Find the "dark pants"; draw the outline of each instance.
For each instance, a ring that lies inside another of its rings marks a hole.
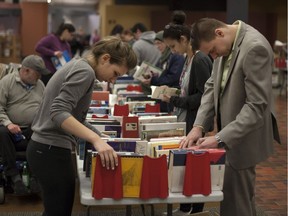
[[[37,178],[41,187],[43,193],[43,197],[44,211],[43,216],[71,216],[73,206],[75,189],[75,173],[71,155],[71,151],[68,149],[43,144],[30,140],[27,149],[27,158],[30,168],[33,173]]]
[[[1,144],[0,150],[0,154],[3,160],[4,169],[6,177],[7,176],[11,176],[19,174],[19,172],[16,166],[16,152],[19,151],[25,151],[27,147],[28,141],[30,140],[32,133],[32,131],[30,127],[28,128],[22,129],[22,133],[25,137],[26,138],[18,142],[14,141],[13,136],[5,126],[1,125],[0,128],[0,146]]]
[[[191,208],[192,208],[191,214],[193,213],[202,212],[204,207],[204,203],[195,203],[189,204],[191,203],[186,204],[182,203],[181,205],[180,203],[180,210],[184,212],[190,212]]]

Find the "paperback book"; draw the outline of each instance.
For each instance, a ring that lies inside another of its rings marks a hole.
[[[144,61],[136,71],[133,76],[135,80],[140,80],[140,81],[148,78],[148,79],[152,77],[150,76],[160,76],[163,70],[160,68],[154,66]]]
[[[57,71],[59,69],[64,65],[71,60],[71,58],[67,50],[66,50],[62,52],[62,56],[60,57],[55,56],[51,57],[51,60],[53,64]]]
[[[180,89],[170,87],[166,86],[157,86],[152,93],[151,98],[156,99],[162,99],[163,97],[163,95],[174,96],[176,96],[180,95],[181,91]]]

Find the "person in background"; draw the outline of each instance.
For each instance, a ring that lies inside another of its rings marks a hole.
[[[94,30],[89,39],[89,45],[91,46],[95,43],[99,41],[101,39],[99,33],[98,34],[98,29],[94,29]]]
[[[189,133],[187,137],[180,142],[182,148],[190,147],[198,149],[213,148],[226,148],[226,158],[224,180],[223,188],[224,198],[220,205],[220,212],[221,216],[256,216],[255,201],[255,191],[256,165],[260,162],[268,158],[273,152],[273,136],[280,143],[277,123],[271,111],[272,99],[272,84],[271,80],[273,65],[273,51],[268,41],[264,36],[251,26],[239,20],[230,25],[216,19],[204,18],[197,21],[192,25],[191,36],[192,46],[197,49],[201,50],[215,59],[211,78],[206,82],[205,89],[193,128]],[[201,134],[207,131],[207,123],[211,122],[216,115],[218,131],[215,136],[208,136],[201,139]]]
[[[175,113],[177,116],[177,122],[186,122],[186,134],[191,130],[196,117],[197,112],[200,105],[201,98],[204,91],[205,82],[209,79],[212,69],[212,61],[207,55],[195,49],[190,42],[190,27],[184,24],[185,23],[186,15],[183,11],[173,11],[172,23],[165,26],[163,37],[164,41],[173,53],[186,54],[185,61],[180,78],[180,84],[181,92],[180,96],[170,96],[164,94],[163,101],[170,103],[176,107]],[[180,208],[176,210],[173,214],[178,215],[191,214],[203,211],[204,203],[194,203],[192,204],[180,204]],[[212,122],[208,129],[212,130],[213,126]]]
[[[143,61],[155,66],[158,62],[161,56],[161,53],[154,44],[154,41],[156,34],[154,31],[148,31],[145,25],[141,23],[137,23],[130,29],[133,33],[136,40],[133,45],[132,47],[137,57],[137,65],[139,65],[140,66]],[[151,94],[151,90],[150,85],[146,85],[142,83],[142,88],[145,95],[149,95]],[[133,75],[132,72],[130,75],[134,76]]]
[[[78,57],[82,56],[83,52],[89,47],[89,40],[90,35],[87,35],[82,27],[79,27],[75,34],[74,35],[72,40],[68,41],[71,49],[72,57],[78,58]]]
[[[75,169],[71,152],[72,146],[76,144],[75,137],[85,140],[92,144],[100,156],[102,164],[105,168],[113,170],[118,164],[117,155],[111,146],[101,139],[99,131],[85,120],[91,101],[95,79],[112,83],[119,77],[123,75],[136,66],[137,62],[137,58],[130,46],[119,38],[110,36],[103,39],[94,44],[89,52],[84,58],[74,59],[66,64],[55,73],[46,87],[43,99],[39,109],[34,119],[32,126],[33,133],[27,149],[27,158],[32,172],[38,177],[43,193],[44,212],[43,215],[50,216],[70,216],[72,211],[75,189]]]
[[[71,49],[69,42],[73,39],[73,33],[75,32],[75,28],[72,24],[68,23],[62,23],[58,28],[55,34],[50,34],[40,39],[37,43],[35,47],[35,51],[38,52],[43,59],[47,68],[51,71],[51,74],[42,76],[42,81],[46,86],[48,82],[53,75],[56,71],[56,69],[52,62],[51,58],[55,56],[59,58],[63,55],[63,51],[67,51],[70,57],[73,58],[72,54]]]
[[[145,25],[141,23],[137,23],[130,29],[133,33],[136,40],[132,47],[137,56],[137,64],[140,66],[143,61],[145,61],[153,65],[156,65],[161,55],[160,51],[154,46],[154,41],[156,34],[154,31],[148,31]]]
[[[124,28],[121,24],[116,24],[113,28],[110,33],[110,36],[113,36],[120,37],[123,32]]]
[[[155,45],[159,50],[162,54],[157,64],[156,63],[156,67],[161,68],[163,71],[160,76],[155,76],[151,73],[149,78],[142,81],[144,84],[149,85],[160,86],[164,85],[169,87],[180,88],[179,83],[179,81],[183,66],[184,62],[184,56],[181,54],[174,53],[174,55],[170,50],[170,49],[163,41],[163,30],[157,33],[156,36],[154,43]],[[165,102],[161,102],[160,104],[160,108],[161,112],[166,112],[170,113],[174,110],[172,104],[168,104]]]
[[[41,57],[34,55],[30,55],[23,59],[20,69],[3,77],[0,81],[0,153],[3,160],[4,170],[6,177],[11,180],[14,193],[18,195],[24,195],[29,192],[27,187],[23,183],[19,171],[16,166],[16,150],[25,151],[29,140],[32,134],[31,125],[34,117],[38,109],[42,99],[45,86],[40,79],[42,75],[46,75],[50,73],[50,71],[46,69],[43,59]],[[38,193],[40,190],[35,178],[31,177],[30,180],[30,189],[32,193]]]
[[[121,35],[121,39],[125,42],[126,42],[132,47],[135,41],[136,41],[133,34],[131,30],[127,29],[126,30],[125,29]]]

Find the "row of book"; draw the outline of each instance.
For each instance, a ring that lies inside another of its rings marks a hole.
[[[148,157],[150,156],[134,153],[127,153],[119,152],[118,156],[119,164],[115,171],[109,170],[102,166],[99,156],[96,151],[89,151],[89,156],[91,165],[85,168],[90,169],[91,187],[92,196],[97,199],[108,198],[120,199],[126,197],[133,197],[145,199],[154,198],[166,198],[170,193],[182,193],[183,195],[190,196],[194,194],[199,194],[208,195],[214,190],[222,190],[224,172],[225,154],[225,150],[215,149],[201,150],[182,150],[177,149],[169,151],[169,158],[167,164],[167,155],[165,154],[156,158]]]

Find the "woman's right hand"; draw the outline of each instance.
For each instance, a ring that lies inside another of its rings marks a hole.
[[[60,51],[55,51],[54,54],[56,56],[59,58],[62,56],[62,52]]]
[[[110,169],[114,170],[116,165],[117,167],[118,165],[118,158],[116,153],[114,150],[108,143],[101,139],[97,139],[97,142],[93,143],[93,144],[97,151],[101,159],[102,166],[107,168],[108,169],[112,168]]]
[[[161,98],[162,101],[165,102],[170,103],[170,100],[171,96],[164,94],[163,94]]]

